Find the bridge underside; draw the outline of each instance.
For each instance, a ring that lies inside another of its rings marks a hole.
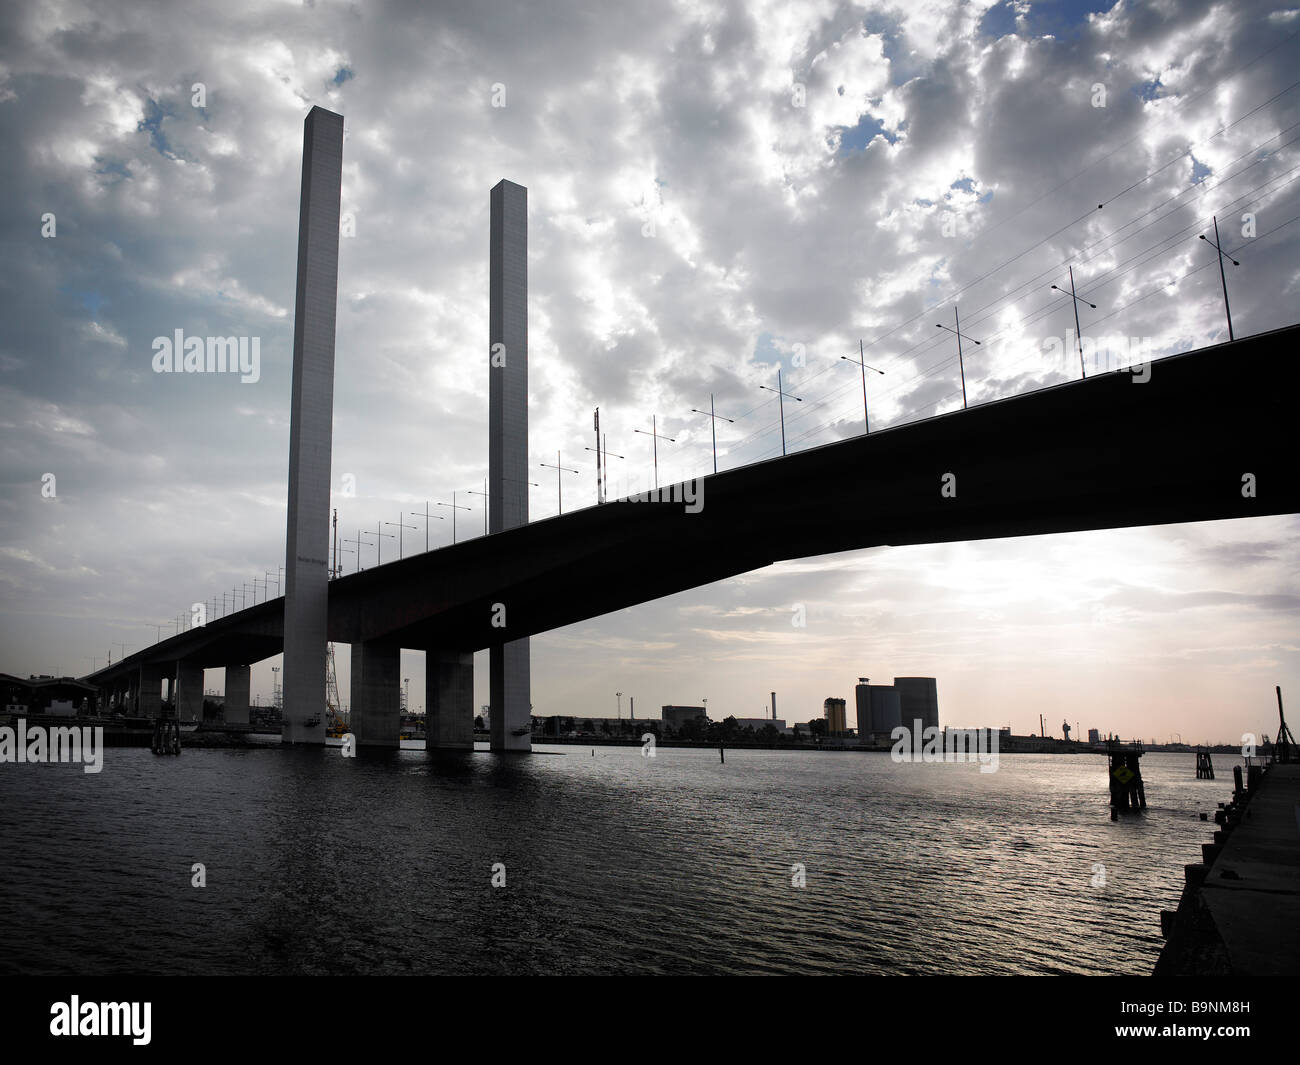
[[[428,649],[437,661],[459,663],[441,675],[442,706],[463,706],[465,655],[787,560],[881,546],[975,540],[1300,512],[1300,485],[1291,409],[1300,379],[1296,355],[1300,326],[1155,361],[1145,382],[1126,372],[1112,373],[882,431],[699,479],[697,514],[683,502],[613,502],[454,545],[333,581],[329,584],[329,638],[340,642]],[[190,660],[207,667],[253,662],[281,651],[283,600],[273,600],[156,645],[88,678],[101,685],[148,662]],[[448,725],[448,746],[460,742],[459,726]]]

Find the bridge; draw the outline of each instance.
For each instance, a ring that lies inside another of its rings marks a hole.
[[[472,692],[458,676],[477,649],[549,631],[787,560],[871,548],[1300,513],[1300,468],[1293,428],[1295,396],[1300,394],[1300,325],[1153,361],[1145,377],[1119,370],[664,487],[656,501],[617,500],[413,556],[328,582],[328,638],[353,647],[352,720],[358,743],[396,745],[398,730],[397,651],[421,648],[430,654],[428,731],[431,746],[464,746],[472,740]],[[173,636],[88,677],[102,689],[145,691],[156,677],[179,675],[206,668],[241,669],[283,651],[283,596]],[[238,684],[233,705],[228,680],[227,713],[240,713]]]
[[[1140,374],[1115,371],[668,486],[652,499],[630,497],[530,523],[527,508],[527,189],[504,180],[492,189],[489,338],[489,535],[329,581],[327,572],[331,427],[343,118],[315,107],[305,121],[291,417],[285,595],[184,631],[90,675],[105,705],[124,705],[147,717],[160,714],[162,682],[169,681],[182,720],[202,718],[203,669],[225,668],[226,721],[248,721],[250,664],[284,653],[285,741],[323,744],[326,641],[352,645],[351,729],[361,747],[398,744],[401,649],[426,651],[426,738],[430,749],[473,747],[473,652],[489,649],[493,749],[529,749],[529,637],[791,559],[862,549],[1281,514],[1300,512],[1300,480],[1292,431],[1300,325],[1156,360]]]

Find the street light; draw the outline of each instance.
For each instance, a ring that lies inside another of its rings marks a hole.
[[[713,464],[714,473],[717,474],[716,430],[716,420],[720,417],[726,422],[734,424],[734,419],[716,415],[714,409],[714,394],[710,393],[710,411],[706,414],[711,418],[712,440]],[[703,415],[707,413],[692,407],[691,412]]]
[[[400,531],[409,528],[417,531],[419,527],[404,524],[399,522],[397,523],[391,523],[385,522],[384,525],[390,527],[398,527]],[[399,531],[397,535],[399,539],[399,561],[404,557],[404,533]]]
[[[426,553],[429,549],[429,522],[432,520],[446,520],[440,515],[430,515],[428,508],[429,504],[426,500],[426,508],[422,515],[420,512],[410,512],[410,516],[420,516],[424,517],[426,523],[425,527],[426,535]]]
[[[1230,310],[1226,285],[1226,275],[1223,265],[1224,252],[1220,244],[1217,226],[1217,216],[1214,216],[1214,226],[1215,238],[1213,242],[1202,233],[1199,238],[1206,241],[1214,246],[1218,254],[1222,285],[1230,340],[1235,340],[1232,326]],[[1239,261],[1229,255],[1229,259],[1234,266],[1240,266]]]
[[[786,446],[783,411],[783,398],[788,396],[798,402],[802,401],[801,397],[790,394],[784,392],[781,382],[781,371],[778,367],[778,389],[773,389],[765,385],[761,385],[759,389],[777,392],[779,401],[782,443],[782,455],[786,455]]]
[[[483,508],[484,510],[484,536],[488,535],[488,497],[487,478],[485,477],[483,482],[484,488],[482,492],[474,490],[467,490],[467,494],[483,496],[484,500]]]
[[[1097,309],[1096,305],[1076,295],[1071,265],[1069,270],[1070,282],[1070,293],[1073,303],[1076,326],[1076,335],[1081,363],[1081,371],[1083,378],[1086,378],[1086,370],[1081,340],[1081,328],[1078,315],[1078,303],[1083,302],[1093,309]],[[1054,284],[1050,288],[1065,293],[1063,289]]]
[[[661,437],[657,432],[657,425],[656,416],[652,414],[652,429],[648,434],[645,430],[633,429],[634,433],[639,433],[643,435],[651,435],[653,444],[654,479],[656,491],[658,489],[657,466],[657,443],[658,439],[662,438],[670,442],[676,442],[675,438]]]
[[[957,329],[938,323],[937,327],[954,333],[957,337],[961,383],[963,399],[963,409],[967,408],[967,400],[964,376],[964,362],[961,344],[962,336],[978,345],[982,342],[961,333],[957,307],[954,305],[954,316]]]
[[[456,502],[456,492],[453,490],[453,500],[450,504],[445,502],[436,502],[434,505],[453,508],[453,513],[452,517],[453,523],[453,544],[456,544],[456,510],[471,510],[472,508],[465,506],[458,505]]]
[[[616,693],[616,698],[618,699],[618,703],[617,716],[621,721],[621,697],[623,693],[621,691]]]
[[[864,344],[860,338],[860,360],[853,360],[848,356],[840,356],[842,361],[858,362],[861,368],[864,409],[864,419],[865,431],[869,433],[869,422],[865,370],[870,369],[882,375],[886,372],[869,366],[864,362]]]
[[[557,449],[557,464],[541,463],[539,465],[544,468],[554,468],[557,472],[557,505],[559,513],[562,514],[562,495],[561,482],[562,472],[569,472],[575,474],[580,474],[578,470],[560,466],[561,454]]]

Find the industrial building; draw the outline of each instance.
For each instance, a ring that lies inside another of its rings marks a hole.
[[[680,729],[685,723],[696,718],[701,719],[706,725],[708,721],[705,706],[684,706],[666,705],[661,707],[661,719],[664,724],[675,731]]]
[[[914,727],[914,721],[919,719],[922,723],[922,728],[939,727],[939,719],[937,696],[937,683],[935,678],[927,677],[895,677],[893,687],[899,692],[901,723],[910,728]]]
[[[935,678],[919,677],[895,677],[892,685],[872,685],[868,678],[862,677],[855,688],[855,696],[857,720],[857,736],[862,744],[878,744],[891,742],[891,733],[899,726],[916,729],[915,721],[921,721],[921,728],[938,727],[937,686]]]
[[[824,701],[824,714],[827,725],[827,734],[831,736],[841,736],[847,731],[846,718],[846,699],[830,697]]]

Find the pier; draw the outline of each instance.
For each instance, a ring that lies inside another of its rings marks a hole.
[[[1300,974],[1300,833],[1296,810],[1300,810],[1300,763],[1251,766],[1246,789],[1214,815],[1218,828],[1211,843],[1202,844],[1203,862],[1185,866],[1185,888],[1177,910],[1161,912],[1161,923],[1166,942],[1153,975],[1283,976]]]

